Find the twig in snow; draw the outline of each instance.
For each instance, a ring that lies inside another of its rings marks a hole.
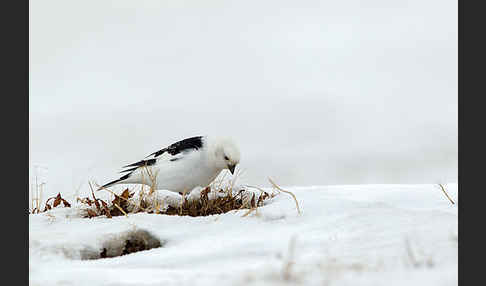
[[[454,206],[455,203],[454,202],[449,196],[446,191],[444,186],[442,185],[444,184],[438,184],[445,195]]]
[[[271,178],[268,178],[268,179],[273,186],[280,191],[286,193],[290,194],[293,198],[296,204],[296,209],[297,207],[298,214],[302,214],[301,213],[298,202],[295,195],[292,192],[281,189]]]

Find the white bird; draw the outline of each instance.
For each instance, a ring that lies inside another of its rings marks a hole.
[[[127,174],[118,179],[108,183],[99,188],[98,190],[117,184],[143,184],[152,186],[156,189],[161,189],[176,192],[189,192],[197,186],[204,187],[208,186],[218,175],[222,170],[227,169],[233,174],[236,166],[240,160],[240,153],[238,148],[232,140],[228,138],[216,138],[205,136],[198,136],[185,139],[177,142],[167,147],[153,153],[145,158],[151,157],[123,167],[128,169],[121,171],[121,173],[128,172]]]

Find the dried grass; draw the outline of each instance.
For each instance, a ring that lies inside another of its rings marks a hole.
[[[284,190],[280,187],[270,178],[268,178],[273,187],[274,187],[278,190],[282,192],[290,194],[294,200],[296,205],[297,210],[299,215],[301,214],[300,208],[296,197],[292,192]]]
[[[301,213],[297,200],[294,194],[288,191],[281,189],[273,180],[269,179],[272,184],[279,192],[269,192],[257,187],[246,186],[234,191],[236,178],[242,173],[240,172],[234,176],[235,178],[227,183],[225,188],[222,187],[224,178],[200,191],[199,197],[192,196],[188,199],[186,191],[182,193],[181,201],[179,205],[172,205],[159,199],[154,199],[156,191],[152,185],[148,193],[142,188],[138,196],[134,198],[135,192],[131,192],[127,187],[121,194],[117,194],[106,187],[101,189],[110,192],[115,198],[109,202],[96,197],[92,183],[88,182],[91,189],[91,197],[77,198],[76,201],[85,207],[85,213],[84,217],[90,218],[104,215],[108,218],[122,215],[127,216],[132,213],[139,213],[141,212],[159,214],[185,216],[205,216],[224,213],[235,210],[248,209],[242,216],[243,218],[255,212],[258,217],[258,208],[263,206],[270,200],[282,192],[288,193],[294,198],[298,213]],[[49,210],[57,206],[62,202],[65,207],[70,207],[70,204],[58,194],[58,197],[48,198],[44,211]],[[259,193],[249,191],[249,188],[259,189]],[[51,199],[55,199],[53,205],[49,204]]]
[[[448,199],[454,206],[455,203],[454,202],[450,197],[446,191],[446,190],[443,184],[438,184],[442,191]]]

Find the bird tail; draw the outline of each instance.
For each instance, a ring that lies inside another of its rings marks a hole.
[[[109,187],[113,185],[118,184],[127,179],[128,179],[130,174],[127,174],[118,179],[110,182],[98,188],[98,190],[99,190]]]

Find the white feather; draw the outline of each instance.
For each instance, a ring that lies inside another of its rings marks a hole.
[[[148,166],[139,167],[132,172],[127,179],[119,181],[113,184],[143,184],[153,186],[158,190],[167,190],[177,192],[188,192],[197,187],[206,187],[215,179],[222,170],[227,168],[229,163],[235,165],[239,162],[239,151],[235,144],[229,139],[203,137],[202,142],[202,147],[198,149],[189,149],[177,154],[173,155],[166,152],[155,158],[156,160],[155,164]],[[225,156],[231,156],[230,160],[224,160]]]

